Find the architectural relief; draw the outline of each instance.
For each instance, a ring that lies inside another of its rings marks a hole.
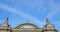
[[[0,25],[0,32],[57,32],[57,29],[56,31],[55,26],[50,23],[48,17],[46,20],[46,26],[45,24],[44,28],[40,28],[33,24],[28,22],[27,23],[23,23],[19,25],[14,28],[10,28],[12,27],[8,24],[8,17],[4,23],[1,24],[3,25]]]

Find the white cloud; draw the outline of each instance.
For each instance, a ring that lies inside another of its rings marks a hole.
[[[54,25],[58,26],[59,25],[60,27],[60,21],[56,21],[53,23]],[[58,25],[56,25],[56,24],[57,24]]]
[[[51,0],[48,2],[48,6],[49,6],[51,10],[50,14],[49,12],[46,18],[52,18],[55,14],[59,12],[60,8],[59,9],[60,6],[56,4]]]
[[[22,12],[12,7],[5,5],[1,3],[0,4],[0,8],[5,9],[7,9],[9,12],[17,14],[22,17],[24,17],[28,19],[29,20],[34,21],[34,22],[39,24],[42,25],[43,25],[43,22],[40,21],[34,17],[28,14]]]

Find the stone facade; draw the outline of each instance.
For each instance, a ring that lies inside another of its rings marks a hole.
[[[44,28],[40,28],[33,24],[28,22],[29,23],[25,23],[21,24],[14,28],[11,28],[9,24],[8,23],[8,17],[5,22],[1,25],[0,26],[0,32],[57,32],[57,31],[54,26],[55,25],[52,25],[49,21],[47,17],[46,22],[46,26],[45,24]]]

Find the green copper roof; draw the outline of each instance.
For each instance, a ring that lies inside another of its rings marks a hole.
[[[28,22],[29,23],[24,23],[19,25],[16,27],[14,27],[18,29],[21,28],[22,26],[29,25],[35,28],[39,28],[37,26],[33,24]]]

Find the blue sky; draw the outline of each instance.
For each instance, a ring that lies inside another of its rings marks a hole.
[[[9,25],[10,23],[12,27],[16,27],[15,26],[20,24],[23,23],[27,22],[28,21],[35,24],[36,25],[40,27],[43,27],[44,23],[45,25],[46,19],[47,18],[49,18],[49,20],[54,26],[55,24],[56,29],[60,30],[60,0],[0,0],[0,24],[4,22],[7,16],[9,19]]]

